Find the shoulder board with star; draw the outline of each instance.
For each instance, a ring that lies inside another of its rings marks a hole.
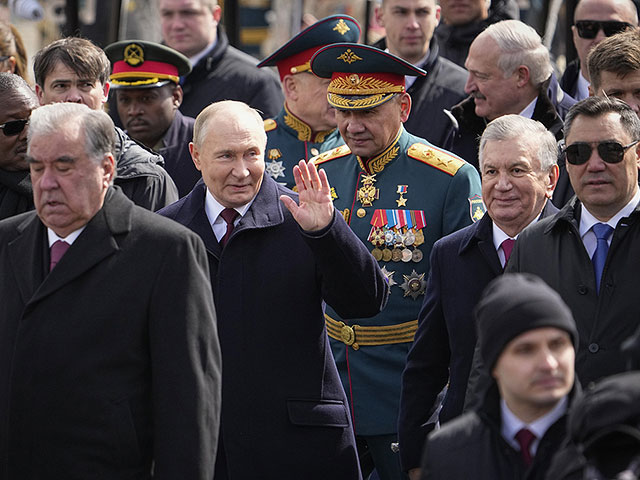
[[[341,146],[320,154],[312,159],[315,165],[319,165],[321,164],[337,158],[343,157],[351,153],[350,149],[346,144]]]
[[[454,176],[457,172],[466,162],[442,150],[419,143],[415,143],[410,146],[407,152],[408,156],[422,162],[434,167],[452,176]]]
[[[264,120],[264,126],[265,132],[268,132],[274,130],[276,127],[277,129],[277,122],[273,119],[268,119]]]

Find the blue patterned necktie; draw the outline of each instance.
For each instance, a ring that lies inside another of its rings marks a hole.
[[[592,258],[596,282],[596,288],[598,293],[599,293],[602,275],[608,252],[609,246],[607,240],[613,231],[614,230],[610,225],[603,223],[598,223],[593,225],[592,229],[597,239],[597,246]]]

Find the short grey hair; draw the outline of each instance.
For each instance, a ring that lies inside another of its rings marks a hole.
[[[488,141],[510,141],[528,146],[531,152],[535,154],[535,158],[539,161],[540,172],[547,172],[557,164],[558,148],[555,137],[541,122],[518,115],[510,114],[499,117],[488,124],[481,137],[479,152],[479,163],[481,172],[484,159],[484,147]]]
[[[503,71],[505,78],[510,77],[521,64],[529,68],[531,83],[537,86],[541,84],[552,74],[553,68],[551,63],[548,49],[543,45],[541,37],[532,27],[518,20],[504,20],[491,25],[479,35],[487,35],[496,42],[501,53],[498,62],[498,67]]]
[[[93,110],[83,104],[71,103],[55,103],[37,108],[31,113],[30,126],[27,136],[28,142],[28,153],[29,155],[31,141],[33,137],[41,135],[58,135],[65,125],[79,124],[85,141],[84,143],[85,151],[89,157],[97,163],[101,162],[105,154],[113,153],[115,148],[115,129],[114,124],[109,115],[100,110]]]
[[[259,112],[245,103],[238,101],[230,100],[226,100],[213,103],[203,109],[197,117],[194,125],[193,142],[197,147],[201,147],[209,130],[214,119],[221,114],[239,113],[243,112],[255,117],[258,129],[264,134],[264,140],[266,146],[266,134],[264,130],[264,122]]]

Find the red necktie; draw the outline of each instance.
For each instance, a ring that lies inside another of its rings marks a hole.
[[[220,243],[223,248],[224,248],[229,239],[234,228],[234,222],[239,214],[235,209],[229,208],[225,208],[219,215],[223,218],[227,225],[226,234],[221,238]]]
[[[521,454],[524,462],[527,467],[532,463],[532,457],[530,449],[532,444],[536,437],[529,429],[523,428],[516,433],[515,438],[519,444],[521,449]]]
[[[56,240],[50,248],[50,271],[55,267],[62,257],[66,252],[70,246],[67,242],[60,240]]]
[[[515,239],[507,238],[501,243],[501,247],[505,256],[505,265],[509,259],[513,249],[515,243]]]

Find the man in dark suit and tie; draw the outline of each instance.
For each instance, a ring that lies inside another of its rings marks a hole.
[[[108,114],[75,103],[61,103],[41,107],[31,114],[27,156],[33,185],[35,210],[0,222],[0,409],[0,479],[140,478],[184,478],[206,480],[212,479],[219,425],[221,361],[205,251],[202,241],[191,231],[133,204],[117,187],[113,187],[115,130]]]
[[[473,310],[485,286],[502,272],[517,236],[526,227],[541,217],[558,212],[550,201],[558,176],[556,139],[541,123],[518,115],[505,115],[491,122],[484,131],[480,144],[480,168],[482,176],[482,195],[487,211],[481,220],[436,242],[430,257],[431,267],[425,298],[419,318],[419,325],[403,376],[399,428],[401,461],[404,469],[419,478],[419,466],[425,438],[434,426],[429,421],[436,408],[438,395],[448,382],[449,386],[438,419],[443,423],[461,414],[476,341]]]
[[[211,104],[196,119],[191,153],[197,168],[202,171],[203,179],[186,197],[159,212],[191,228],[202,237],[207,248],[217,312],[224,367],[222,424],[215,479],[288,478],[312,480],[351,480],[361,478],[349,408],[330,349],[324,321],[324,300],[346,318],[376,315],[386,303],[388,285],[374,258],[334,209],[327,175],[302,161],[293,169],[298,195],[275,182],[265,171],[266,136],[260,114],[242,102],[228,101]]]

